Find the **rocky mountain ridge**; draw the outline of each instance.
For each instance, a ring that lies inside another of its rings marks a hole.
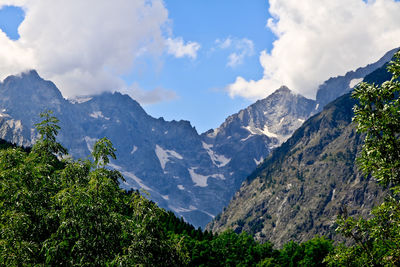
[[[0,84],[0,137],[20,145],[29,146],[37,136],[33,125],[40,120],[38,113],[51,108],[60,122],[61,129],[59,139],[75,158],[85,158],[90,152],[95,141],[105,136],[109,138],[117,149],[117,160],[112,162],[110,166],[121,171],[127,181],[120,186],[127,189],[134,188],[146,190],[152,199],[162,207],[171,210],[196,226],[205,226],[228,202],[243,180],[271,150],[282,142],[281,132],[284,138],[305,119],[306,114],[297,110],[306,110],[310,102],[304,97],[291,93],[289,89],[282,88],[267,98],[232,116],[217,130],[200,135],[188,121],[166,121],[162,118],[156,119],[148,115],[139,104],[128,96],[118,93],[106,93],[73,101],[69,101],[63,98],[60,92],[52,82],[43,80],[34,70],[15,76],[10,76]],[[273,126],[273,121],[279,118],[265,119],[267,110],[280,115],[279,120],[287,120],[280,126]],[[272,130],[260,132],[257,127],[265,126],[268,119]]]
[[[352,119],[355,100],[346,94],[326,106],[322,112],[311,117],[284,143],[270,154],[263,163],[248,177],[234,197],[227,208],[208,225],[207,229],[217,233],[231,227],[237,232],[245,231],[251,233],[260,241],[270,241],[279,247],[291,240],[302,242],[310,239],[315,235],[324,235],[335,240],[341,239],[335,233],[335,220],[337,215],[344,212],[351,216],[357,215],[368,216],[371,208],[381,202],[384,194],[383,189],[370,177],[363,176],[357,167],[355,159],[360,151],[364,139],[356,131]],[[386,71],[384,66],[365,77],[370,82],[381,83]]]
[[[117,160],[112,162],[111,167],[119,169],[128,181],[120,185],[127,189],[134,188],[146,190],[152,199],[162,207],[171,210],[196,226],[204,226],[226,206],[243,181],[270,152],[288,138],[311,115],[317,112],[320,107],[317,102],[293,93],[286,87],[279,88],[276,92],[231,116],[218,128],[199,135],[189,121],[166,121],[162,118],[157,119],[148,115],[139,104],[128,96],[118,93],[105,93],[95,96],[81,97],[73,101],[65,100],[53,82],[43,80],[35,70],[9,77],[0,84],[0,137],[19,145],[29,146],[37,136],[33,125],[39,121],[38,114],[47,109],[53,110],[55,116],[59,118],[61,129],[59,139],[74,157],[86,157],[97,139],[107,136],[117,149]],[[346,77],[338,78],[347,81]],[[365,72],[372,71],[371,67]]]

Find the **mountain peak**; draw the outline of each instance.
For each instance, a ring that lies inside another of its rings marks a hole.
[[[21,73],[21,75],[22,77],[27,76],[31,76],[29,77],[35,78],[42,79],[39,75],[37,71],[33,69],[29,70],[25,72]]]
[[[272,94],[281,93],[292,93],[292,92],[287,86],[283,85]]]
[[[3,82],[3,84],[7,84],[14,81],[19,80],[28,80],[32,81],[43,80],[39,75],[36,70],[31,69],[15,75],[11,75],[6,77]]]

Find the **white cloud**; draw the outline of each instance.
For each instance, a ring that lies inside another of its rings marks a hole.
[[[0,7],[6,5],[13,5],[22,7],[25,12],[25,19],[21,24],[19,28],[20,39],[16,41],[11,40],[0,30],[0,80],[9,75],[29,69],[36,69],[43,78],[53,80],[62,92],[64,96],[69,97],[86,94],[95,94],[103,91],[124,90],[128,87],[120,77],[130,72],[133,66],[142,54],[153,56],[156,58],[166,51],[165,36],[171,35],[170,22],[168,18],[168,12],[162,0],[119,0],[109,1],[87,0],[42,0],[38,1],[0,0]],[[136,99],[151,102],[150,96],[154,96],[154,100],[163,98],[159,95],[164,91],[155,88],[151,93],[145,94],[139,90],[131,90],[131,95]],[[171,92],[168,91],[166,98],[171,98]],[[189,41],[189,46],[195,47]]]
[[[141,104],[144,105],[148,105],[160,102],[170,101],[176,99],[177,97],[176,93],[174,91],[163,89],[165,88],[157,87],[152,90],[145,90],[140,87],[139,84],[135,83],[128,88],[123,90],[122,92],[127,94],[137,101]]]
[[[179,38],[167,38],[166,43],[168,53],[178,58],[181,58],[187,56],[195,60],[197,56],[197,52],[200,48],[201,47],[199,43],[190,41],[185,44],[182,38],[178,37]]]
[[[217,39],[215,42],[216,42],[216,43],[219,47],[219,48],[223,49],[227,49],[227,48],[231,47],[232,43],[232,39],[229,37],[224,40]]]
[[[308,97],[315,97],[317,86],[330,77],[341,75],[348,71],[373,62],[379,59],[385,52],[396,47],[400,46],[400,3],[392,0],[370,0],[366,2],[362,0],[321,0],[317,1],[311,0],[296,1],[292,0],[270,0],[270,13],[273,17],[267,24],[277,37],[270,52],[262,51],[260,55],[260,62],[265,71],[263,77],[257,81],[248,81],[241,77],[237,78],[233,84],[228,85],[227,90],[232,97],[239,96],[251,99],[258,99],[268,95],[284,84],[293,90]]]
[[[235,52],[230,53],[228,57],[228,59],[227,66],[231,67],[235,67],[241,64],[243,64],[245,57],[253,56],[254,52],[254,42],[246,38],[238,39],[234,39],[230,37],[229,37],[224,40],[217,39],[215,42],[220,49],[230,49],[234,51]]]

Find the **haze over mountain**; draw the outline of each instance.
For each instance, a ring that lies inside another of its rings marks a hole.
[[[148,115],[134,99],[119,93],[104,93],[96,96],[82,97],[71,101],[65,100],[53,82],[43,80],[36,71],[32,71],[6,78],[0,85],[0,137],[20,145],[30,146],[35,138],[34,124],[40,120],[38,113],[50,108],[60,120],[61,129],[59,139],[74,157],[86,157],[96,140],[105,136],[109,138],[117,149],[117,158],[110,166],[121,171],[127,181],[121,185],[124,189],[141,188],[149,192],[150,198],[158,203],[161,207],[171,210],[196,226],[205,226],[229,201],[244,180],[269,153],[287,139],[307,118],[322,108],[324,92],[320,93],[321,97],[315,101],[293,93],[287,87],[281,87],[276,92],[231,116],[218,128],[199,135],[194,127],[187,121],[166,121],[162,118],[156,119]],[[329,87],[330,83],[339,81],[348,87],[335,89],[335,94],[329,91],[329,97],[335,97],[350,89],[351,83],[371,72],[385,63],[385,58],[376,64],[361,68],[350,74],[327,81],[324,88]]]

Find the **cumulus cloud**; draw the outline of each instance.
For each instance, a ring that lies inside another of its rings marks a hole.
[[[220,49],[229,49],[233,50],[233,52],[229,54],[228,59],[227,66],[232,67],[232,68],[237,66],[243,63],[246,56],[247,57],[252,56],[254,53],[254,42],[246,38],[238,39],[234,39],[230,37],[229,37],[224,40],[217,39],[215,42]]]
[[[186,56],[191,58],[195,60],[197,56],[197,52],[200,48],[201,47],[199,43],[190,41],[185,44],[182,38],[180,37],[176,37],[178,38],[169,38],[166,40],[167,50],[168,48],[168,53],[178,58],[181,58]]]
[[[130,94],[133,98],[141,98],[148,102],[152,102],[149,97],[153,96],[157,99],[163,99],[158,96],[163,91],[156,89],[145,96],[140,90],[134,90],[125,84],[121,77],[130,72],[138,57],[145,55],[156,58],[166,51],[166,36],[171,36],[170,22],[168,16],[168,12],[162,0],[119,0],[109,1],[87,0],[42,0],[38,1],[18,0],[0,0],[0,6],[11,5],[22,7],[25,12],[25,19],[18,28],[20,39],[12,41],[0,30],[0,80],[7,76],[30,69],[36,69],[40,75],[55,82],[65,97],[72,97],[76,95],[93,94],[104,91],[121,90],[133,90]],[[199,45],[188,42],[184,48],[188,47],[195,50]],[[172,95],[169,91],[167,98]],[[185,50],[184,55],[190,53]],[[135,97],[136,92],[139,96]]]
[[[33,56],[32,51],[25,49],[18,43],[12,41],[7,37],[5,33],[0,30],[0,79],[3,79],[10,74],[16,74],[33,67]]]
[[[348,71],[373,62],[379,59],[385,52],[396,47],[400,46],[400,3],[393,0],[377,0],[373,1],[353,0],[321,0],[317,1],[311,0],[296,1],[290,0],[269,0],[270,6],[269,11],[273,18],[269,19],[267,25],[277,37],[270,52],[261,51],[259,59],[264,71],[263,77],[259,80],[247,80],[242,77],[237,77],[235,82],[226,87],[231,97],[239,96],[251,99],[257,99],[269,95],[283,84],[295,91],[309,97],[314,97],[319,84],[331,77],[343,74]]]

